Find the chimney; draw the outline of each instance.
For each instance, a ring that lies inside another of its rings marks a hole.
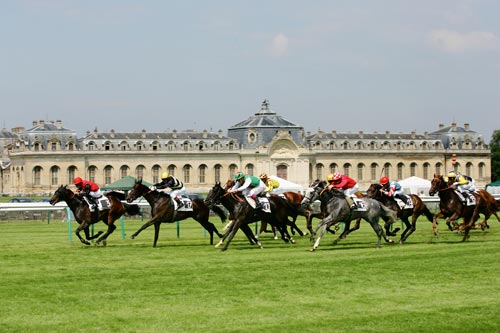
[[[359,137],[362,138],[364,137],[364,132],[363,131],[359,131]]]
[[[444,124],[440,123],[442,124],[439,124],[439,129],[443,129],[444,128]]]
[[[40,129],[44,129],[45,122],[43,121],[45,120],[41,120],[39,121]]]
[[[147,130],[143,129],[141,135],[141,136],[143,139],[146,138],[146,131]]]
[[[469,131],[470,129],[470,124],[468,123],[464,123],[464,127],[465,131]]]
[[[388,138],[390,138],[390,131],[386,131],[385,133],[385,137]]]
[[[411,138],[414,139],[416,138],[416,131],[412,131],[411,134]]]
[[[39,124],[38,123],[35,119],[32,123],[32,126],[35,127]]]
[[[219,130],[218,133],[218,137],[221,138],[222,138],[223,134],[222,130]]]
[[[62,130],[62,121],[60,120],[56,120],[56,128],[60,130],[61,128]]]
[[[332,130],[332,137],[335,138],[337,137],[337,133],[336,130]]]
[[[111,128],[110,135],[111,138],[115,138],[115,131],[116,130],[112,129]]]
[[[457,124],[455,123],[457,122],[452,122],[451,125],[451,129],[452,131],[456,131]]]
[[[203,130],[203,138],[207,138],[208,136],[207,130],[205,130],[207,129]]]
[[[175,140],[177,137],[177,131],[178,130],[174,129],[172,135]]]

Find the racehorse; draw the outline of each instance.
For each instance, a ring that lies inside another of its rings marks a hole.
[[[91,212],[87,202],[81,197],[77,195],[70,189],[65,186],[61,185],[55,192],[50,199],[50,204],[53,205],[63,200],[71,210],[75,218],[79,225],[75,232],[76,235],[83,244],[90,245],[89,240],[99,237],[95,244],[97,246],[102,242],[105,246],[107,237],[116,229],[114,222],[124,214],[135,215],[140,214],[140,209],[138,205],[123,204],[121,200],[125,199],[124,194],[112,191],[104,194],[110,202],[110,207],[102,210],[97,213]],[[89,231],[89,226],[102,220],[108,226],[106,232],[101,237],[102,231],[98,232],[96,236],[90,236]],[[84,230],[86,240],[80,236],[80,230]]]
[[[334,242],[335,245],[355,229],[349,229],[351,220],[361,218],[367,221],[372,227],[378,237],[377,248],[381,247],[381,238],[383,237],[386,242],[393,243],[385,234],[378,222],[381,216],[387,216],[393,223],[396,217],[394,212],[390,208],[386,207],[378,201],[365,197],[361,199],[365,208],[362,210],[358,209],[352,210],[345,197],[344,193],[334,188],[330,190],[327,189],[327,185],[325,181],[321,181],[307,191],[302,204],[307,205],[319,198],[321,204],[321,208],[324,218],[317,226],[314,233],[316,235],[318,230],[321,229],[320,233],[310,251],[315,251],[319,246],[321,240],[328,227],[343,221],[345,225],[344,231],[341,234]]]
[[[474,227],[474,223],[479,219],[479,213],[483,214],[485,218],[480,224],[482,229],[488,228],[487,220],[494,214],[500,223],[500,220],[497,214],[498,206],[491,194],[484,190],[480,190],[470,194],[474,196],[476,203],[475,205],[466,205],[460,198],[454,189],[449,186],[442,175],[435,174],[431,182],[431,187],[429,190],[429,195],[434,196],[437,192],[440,199],[439,209],[441,210],[433,216],[433,229],[436,236],[439,234],[436,226],[438,218],[447,218],[446,223],[450,231],[457,229],[463,232],[463,242],[469,237],[469,231]],[[457,221],[461,216],[463,220],[462,225],[458,226]]]
[[[267,212],[262,209],[255,209],[243,198],[232,192],[228,192],[221,186],[220,182],[216,182],[205,199],[205,203],[210,206],[220,203],[230,211],[230,217],[234,220],[216,247],[220,247],[227,238],[227,242],[222,249],[222,251],[227,250],[229,244],[234,237],[238,229],[242,229],[250,240],[256,243],[262,248],[262,243],[252,235],[247,234],[249,229],[248,224],[258,221],[265,221],[277,228],[281,235],[281,238],[286,242],[294,242],[288,233],[286,227],[288,220],[288,212],[290,205],[287,201],[277,196],[268,197],[270,212]]]
[[[197,198],[191,199],[192,203],[192,209],[175,210],[173,200],[168,194],[154,190],[150,190],[148,186],[142,184],[142,179],[138,179],[129,193],[127,197],[127,202],[131,202],[142,196],[147,200],[151,207],[151,216],[153,217],[137,230],[131,237],[133,239],[142,231],[153,224],[155,228],[153,247],[156,247],[160,228],[162,222],[171,223],[175,221],[180,221],[188,218],[192,218],[202,225],[210,233],[210,244],[213,244],[213,235],[214,233],[221,237],[223,236],[218,231],[214,224],[209,221],[209,213],[210,209],[205,205],[203,199]],[[224,222],[226,218],[225,213],[218,207],[211,208],[221,219]]]
[[[303,199],[303,195],[299,193],[293,192],[285,192],[282,194],[270,194],[270,196],[283,196],[286,200],[290,202],[295,209],[291,209],[289,212],[289,216],[292,218],[292,222],[290,223],[291,231],[294,236],[296,231],[301,237],[306,234],[296,226],[296,220],[299,215],[306,217],[306,227],[312,235],[312,220],[314,217],[321,218],[321,214],[313,213],[311,209],[304,207],[301,203]],[[273,225],[272,227],[272,231],[267,230],[267,221],[261,221],[259,232],[255,235],[257,239],[261,233],[266,232],[272,232],[277,240],[276,229]],[[233,187],[236,181],[230,179],[225,183],[224,189],[227,190]]]
[[[399,243],[403,244],[407,239],[416,229],[416,223],[419,216],[425,215],[429,222],[433,222],[433,215],[422,201],[419,196],[412,194],[408,195],[412,201],[413,207],[407,208],[406,207],[401,208],[394,198],[391,196],[384,195],[381,193],[382,185],[374,183],[376,184],[371,184],[367,191],[367,197],[380,201],[381,203],[395,211],[397,215],[405,225],[405,230],[401,235]],[[385,217],[382,217],[386,223],[386,233],[387,231],[387,222]],[[411,215],[411,224],[409,218]]]

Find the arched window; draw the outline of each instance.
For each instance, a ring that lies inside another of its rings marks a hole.
[[[123,178],[127,176],[129,172],[129,167],[126,165],[122,165],[120,168],[120,174],[121,178]]]
[[[39,166],[35,166],[33,170],[33,185],[37,186],[41,185],[41,174],[42,168]]]
[[[111,184],[112,182],[112,173],[113,167],[110,165],[106,165],[104,169],[104,183],[107,184]]]
[[[169,165],[167,169],[169,174],[173,176],[175,176],[176,172],[176,166],[172,164],[170,165]]]
[[[335,173],[338,169],[338,165],[335,163],[331,163],[329,167],[330,173]]]
[[[363,163],[359,163],[357,166],[357,179],[358,181],[362,181],[364,179],[363,175],[365,166]]]
[[[372,163],[370,166],[370,172],[371,180],[375,182],[376,181],[378,181],[378,164],[376,163]]]
[[[222,166],[220,164],[216,164],[214,167],[214,181],[216,182],[220,182],[221,180],[221,174]]]
[[[343,167],[344,171],[344,173],[346,176],[350,176],[351,166],[351,164],[349,163],[345,163]]]
[[[143,179],[145,174],[145,166],[143,165],[138,165],[136,168],[135,172],[137,180],[138,179]]]
[[[76,177],[76,173],[77,169],[75,166],[69,166],[67,170],[67,176],[68,174],[67,182],[68,184],[72,184],[75,177]]]
[[[246,170],[246,174],[253,176],[254,174],[254,165],[252,164],[247,164],[245,168]]]
[[[160,181],[160,177],[161,169],[160,165],[157,165],[157,164],[152,167],[152,180],[155,184],[159,182]]]
[[[410,176],[416,176],[417,168],[417,164],[414,162],[410,164]]]
[[[398,163],[397,168],[397,178],[398,180],[402,180],[403,178],[404,164],[402,163]]]
[[[236,174],[236,170],[238,169],[236,165],[235,164],[231,164],[229,167],[229,176],[232,180],[234,176]]]
[[[472,174],[472,164],[471,162],[467,162],[466,165],[466,175],[471,176]]]
[[[480,179],[483,179],[485,174],[485,163],[481,162],[478,165],[478,175]]]
[[[319,163],[317,164],[316,165],[316,179],[318,179],[323,180],[325,177],[323,173],[324,165],[320,163]]]
[[[430,168],[430,164],[426,162],[423,165],[423,178],[425,179],[429,179],[430,177],[429,172]]]
[[[390,172],[392,165],[389,163],[385,163],[384,166],[384,176],[390,177]]]
[[[199,183],[202,184],[206,183],[206,178],[205,180],[207,167],[205,164],[203,164],[199,166]]]
[[[281,164],[277,166],[277,170],[276,171],[277,176],[281,178],[286,180],[287,178],[287,173],[288,169],[286,165]]]
[[[96,182],[96,177],[97,167],[95,166],[89,166],[88,171],[88,177],[89,181]]]
[[[183,167],[183,181],[186,183],[190,183],[190,177],[191,169],[192,167],[188,164]]]
[[[438,162],[437,164],[436,162],[435,169],[435,173],[439,175],[442,173],[442,163]]]

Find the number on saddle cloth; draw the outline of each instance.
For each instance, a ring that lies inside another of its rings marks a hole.
[[[263,212],[271,213],[270,207],[269,198],[265,197],[258,197],[256,198],[261,206],[261,210],[265,211]]]

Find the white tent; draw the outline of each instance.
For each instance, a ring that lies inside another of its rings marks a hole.
[[[399,183],[402,187],[405,193],[410,194],[424,195],[428,195],[429,190],[431,186],[431,182],[428,180],[413,176],[406,179],[399,181]]]
[[[304,190],[303,186],[297,184],[281,178],[274,175],[270,175],[269,177],[278,181],[280,185],[280,189],[284,192],[301,192]]]

